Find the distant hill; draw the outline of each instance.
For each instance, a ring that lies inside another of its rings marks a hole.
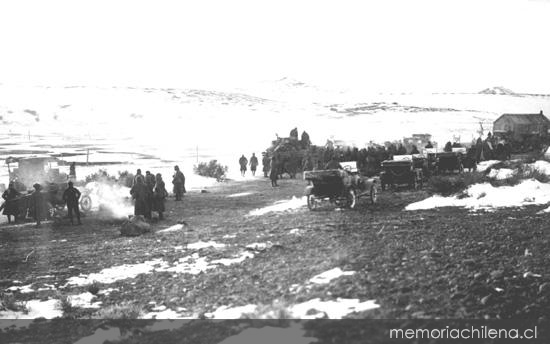
[[[505,88],[501,86],[494,86],[496,87],[487,88],[477,93],[481,94],[485,94],[502,95],[516,95],[516,93],[509,89]]]

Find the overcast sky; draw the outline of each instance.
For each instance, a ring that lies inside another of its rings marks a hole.
[[[550,1],[542,0],[390,0],[370,1],[274,0],[166,1],[112,0],[68,1],[44,0],[32,1],[18,0],[0,2],[0,82],[51,85],[123,85],[162,87],[199,87],[238,86],[248,82],[289,77],[324,85],[384,91],[478,91],[486,87],[501,85],[519,92],[550,93],[550,27]]]

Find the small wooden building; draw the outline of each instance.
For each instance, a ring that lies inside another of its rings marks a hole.
[[[527,135],[546,135],[549,133],[550,125],[550,120],[540,110],[540,113],[534,114],[504,114],[495,120],[493,126],[493,135],[502,136],[507,133],[511,133],[514,139],[521,139]]]

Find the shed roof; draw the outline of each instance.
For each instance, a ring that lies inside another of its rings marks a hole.
[[[495,123],[504,118],[505,118],[511,121],[515,124],[536,125],[546,124],[550,124],[550,120],[541,112],[540,113],[532,114],[504,114],[497,118],[494,123]]]

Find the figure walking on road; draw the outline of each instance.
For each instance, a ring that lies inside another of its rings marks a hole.
[[[134,208],[134,215],[143,215],[145,218],[150,219],[151,210],[149,207],[149,200],[152,196],[150,191],[145,184],[143,176],[136,177],[136,184],[131,188],[130,193],[135,201]]]
[[[255,176],[255,174],[258,164],[259,164],[258,161],[257,156],[256,158],[255,153],[253,153],[251,158],[250,159],[250,165],[251,171],[253,176]]]
[[[244,155],[244,154],[240,157],[239,161],[241,176],[245,177],[245,173],[247,169],[248,161]]]
[[[75,214],[79,225],[83,224],[81,222],[79,208],[79,201],[81,194],[78,189],[73,187],[73,182],[69,180],[68,184],[68,188],[64,191],[63,196],[63,200],[67,203],[68,215],[70,219],[71,225],[74,225],[73,218],[73,210]]]
[[[279,171],[278,170],[279,168],[278,163],[275,157],[274,156],[271,160],[271,164],[270,177],[272,187],[276,187],[278,186],[277,182],[278,176]]]

